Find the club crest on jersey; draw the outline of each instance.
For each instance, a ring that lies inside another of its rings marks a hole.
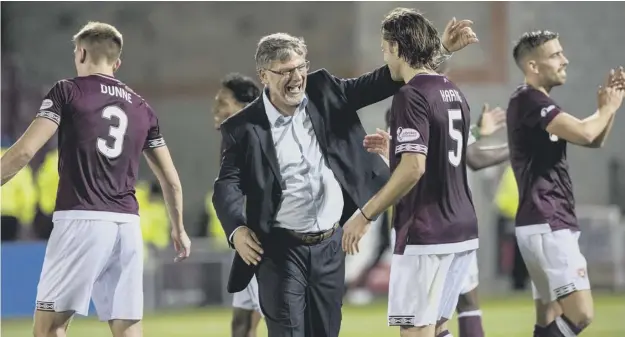
[[[559,140],[558,136],[557,136],[553,134],[549,134],[549,138],[551,142],[558,142]]]
[[[52,100],[48,99],[44,99],[42,102],[41,106],[39,110],[44,110],[49,108],[53,106],[54,105]]]
[[[541,109],[541,117],[546,117],[548,113],[552,111],[555,107],[555,105],[551,105],[545,108]]]
[[[404,142],[413,141],[419,139],[420,135],[420,134],[417,130],[410,128],[405,128],[399,127],[397,130],[397,141],[400,142]]]

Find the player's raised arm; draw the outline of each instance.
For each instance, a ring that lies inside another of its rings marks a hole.
[[[451,57],[453,53],[462,49],[471,44],[480,42],[477,36],[471,27],[474,23],[470,20],[463,20],[457,21],[454,16],[447,24],[441,39],[441,49],[438,55],[433,60],[432,69],[435,69],[438,73],[445,74],[449,69],[449,63],[447,62]]]
[[[1,171],[1,185],[3,185],[19,172],[22,168],[28,164],[33,157],[47,142],[55,133],[58,128],[58,124],[47,118],[36,118],[31,124],[23,135],[19,138],[17,142],[7,150],[0,160],[1,164],[0,173]]]
[[[625,69],[621,66],[616,74],[612,69],[609,75],[606,84],[607,87],[612,87],[621,90],[625,90]],[[604,130],[595,140],[590,147],[596,148],[600,148],[604,145],[608,135],[609,135],[613,125],[614,120],[614,116],[612,116]]]
[[[497,131],[505,126],[506,111],[498,107],[490,110],[488,104],[484,104],[482,114],[479,119],[477,125],[472,128],[470,140],[468,144],[466,158],[468,167],[475,171],[500,164],[508,159],[509,155],[509,151],[507,143],[493,145],[491,136]]]
[[[546,130],[551,134],[575,144],[587,147],[598,147],[602,146],[609,131],[615,112],[620,108],[623,98],[624,91],[617,85],[603,85],[598,92],[598,109],[594,114],[582,120],[580,120],[569,114],[560,111],[556,107],[552,106],[543,108],[540,113],[546,117],[552,114],[556,114],[547,125]],[[612,71],[607,83],[611,83],[614,75],[614,71]]]
[[[507,144],[489,145],[485,144],[489,137],[485,137],[468,146],[467,149],[467,165],[471,170],[476,171],[503,163],[509,158],[509,149]]]
[[[356,78],[350,79],[337,79],[349,103],[357,110],[361,108],[375,103],[387,98],[396,93],[399,88],[404,85],[402,74],[390,72],[388,65]],[[436,58],[433,59],[430,66],[434,69],[450,58],[452,53],[458,51],[471,44],[479,42],[476,35],[471,28],[473,22],[469,20],[456,20],[454,17],[448,24],[441,38],[440,49]],[[382,26],[382,35],[388,27]],[[400,50],[399,54],[401,58],[404,54],[404,52]],[[390,16],[395,14],[391,12]]]
[[[565,83],[568,60],[565,56],[557,33],[546,31],[539,31],[524,34],[514,47],[513,54],[515,61],[524,74],[526,85],[532,90],[520,90],[517,97],[512,97],[511,102],[522,102],[529,105],[518,107],[522,114],[523,124],[531,128],[539,126],[550,134],[553,142],[562,139],[574,144],[587,147],[600,147],[609,131],[609,125],[613,115],[621,104],[625,81],[623,73],[619,70],[618,77],[612,69],[604,86],[598,92],[598,108],[594,114],[582,120],[562,111],[560,107],[549,95],[551,89]]]

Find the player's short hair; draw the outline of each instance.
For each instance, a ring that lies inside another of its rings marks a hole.
[[[251,78],[238,73],[232,73],[225,76],[221,83],[222,86],[230,90],[235,98],[239,103],[247,104],[250,103],[260,96],[260,89],[256,84]]]
[[[291,50],[301,56],[306,57],[307,53],[307,47],[303,38],[292,36],[286,33],[274,33],[260,39],[256,51],[255,58],[257,70],[266,68],[274,61],[278,60],[282,62],[289,60]]]
[[[381,26],[382,36],[385,41],[397,44],[399,57],[406,61],[411,67],[415,68],[428,67],[432,69],[436,68],[434,61],[435,57],[440,51],[441,43],[437,30],[431,22],[420,13],[413,9],[401,8],[396,8],[389,13],[383,20]]]
[[[521,63],[524,58],[549,41],[560,38],[558,33],[546,30],[538,30],[540,31],[527,32],[521,35],[519,39],[516,43],[513,49],[513,56],[516,63],[521,68]]]
[[[123,44],[123,38],[121,33],[113,26],[106,23],[91,21],[81,28],[79,32],[73,36],[73,42],[78,45],[86,49],[95,62],[99,62],[103,57],[109,63],[113,63],[118,60],[121,55]]]

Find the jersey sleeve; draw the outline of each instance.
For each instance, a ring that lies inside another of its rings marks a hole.
[[[561,110],[551,98],[540,92],[533,91],[528,93],[526,98],[527,106],[526,113],[524,117],[525,124],[531,127],[538,126],[545,130],[549,124],[561,111]]]
[[[143,148],[146,149],[161,147],[166,145],[164,138],[161,133],[159,124],[158,119],[152,108],[148,104],[148,116],[150,125],[147,137]]]
[[[69,102],[72,95],[72,83],[66,80],[64,80],[56,83],[45,96],[42,102],[36,117],[46,118],[58,124],[61,122],[64,108]]]
[[[393,109],[396,109],[396,129],[392,131],[392,136],[395,140],[395,147],[394,151],[395,155],[399,155],[403,153],[419,153],[427,155],[428,151],[429,129],[430,124],[429,119],[428,106],[423,97],[413,89],[409,87],[405,87],[396,94],[393,103]]]

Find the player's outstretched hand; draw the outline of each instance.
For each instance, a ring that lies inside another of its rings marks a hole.
[[[350,218],[343,227],[342,248],[344,252],[348,254],[353,255],[359,252],[358,244],[361,238],[365,235],[368,230],[370,226],[369,222],[362,214],[360,210],[357,210]]]
[[[175,250],[177,254],[175,258],[174,257],[174,262],[179,262],[186,259],[190,256],[191,248],[191,242],[185,230],[184,231],[172,230],[171,235]]]
[[[366,135],[363,141],[363,145],[367,151],[372,153],[376,153],[384,157],[388,160],[389,158],[389,153],[390,135],[385,131],[376,127],[376,133]]]
[[[615,88],[621,90],[625,90],[625,71],[623,67],[621,65],[616,72],[613,68],[609,74],[606,82],[606,86]]]
[[[250,265],[251,264],[257,265],[261,260],[261,255],[263,252],[260,242],[255,234],[252,230],[247,227],[243,226],[235,231],[233,238],[233,244],[236,250],[246,264]]]
[[[488,103],[484,103],[482,110],[480,129],[480,136],[487,136],[491,135],[506,125],[506,112],[503,108],[497,107],[491,110]]]
[[[473,22],[470,20],[463,20],[457,21],[455,17],[448,22],[442,37],[442,45],[450,52],[456,52],[471,44],[479,42],[476,34],[472,29]]]

